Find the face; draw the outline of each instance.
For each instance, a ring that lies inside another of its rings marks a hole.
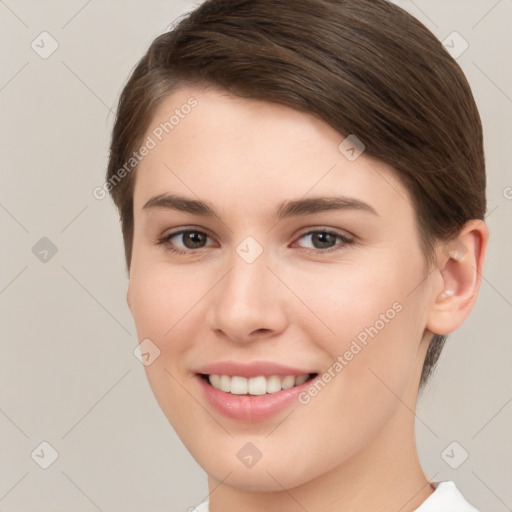
[[[317,118],[282,106],[234,97],[220,90],[189,88],[179,89],[161,105],[146,134],[155,143],[137,170],[134,197],[134,240],[127,300],[136,324],[139,340],[150,340],[152,362],[144,367],[154,394],[166,416],[192,455],[213,478],[239,489],[274,490],[299,486],[339,467],[370,449],[392,425],[394,437],[411,428],[414,416],[406,423],[400,415],[404,402],[413,407],[426,348],[426,324],[433,286],[425,271],[410,195],[390,167],[365,155],[338,149],[345,137]],[[172,129],[161,128],[177,110]]]

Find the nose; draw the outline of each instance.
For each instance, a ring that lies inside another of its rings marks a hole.
[[[230,260],[230,269],[214,289],[207,315],[207,325],[219,335],[239,344],[246,344],[256,340],[272,338],[285,330],[288,322],[283,284],[267,266],[269,262],[264,256],[265,251],[257,260],[251,263],[246,262],[236,252]]]

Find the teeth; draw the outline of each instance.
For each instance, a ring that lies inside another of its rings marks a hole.
[[[208,376],[210,384],[215,388],[225,392],[240,395],[263,395],[269,393],[273,393],[299,385],[303,384],[308,378],[310,374],[305,374],[298,376],[289,376],[281,377],[274,375],[269,377],[261,376],[250,378],[238,376],[216,375],[213,374]]]
[[[258,376],[260,377],[256,377],[248,379],[248,390],[248,394],[255,395],[261,395],[266,394],[267,390],[267,385],[266,378],[262,376]],[[240,379],[243,377],[239,377]]]
[[[235,376],[231,377],[231,388],[230,390],[232,394],[247,394],[248,388],[248,381],[246,378],[238,376]]]
[[[295,381],[295,385],[299,385],[304,383],[307,379],[309,375],[307,374],[305,374],[298,377],[296,377]]]
[[[217,389],[221,389],[221,384],[220,386],[221,380],[221,376],[217,375],[210,375],[209,378],[209,380],[213,387],[214,387]]]
[[[278,376],[274,375],[266,379],[266,393],[274,393],[279,391],[282,389],[281,384],[281,378]]]
[[[295,377],[293,376],[287,376],[282,379],[281,384],[282,389],[288,389],[294,386],[295,384]]]
[[[229,376],[223,375],[221,377],[220,375],[219,389],[225,392],[230,392],[231,390],[231,379]]]

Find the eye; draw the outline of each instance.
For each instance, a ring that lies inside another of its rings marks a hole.
[[[195,250],[200,249],[206,246],[206,242],[209,237],[207,234],[201,231],[189,229],[190,230],[180,230],[180,231],[168,234],[158,239],[157,244],[165,245],[166,249],[179,254],[186,254]],[[173,241],[174,238],[177,241]]]
[[[156,241],[157,245],[163,245],[165,249],[175,253],[184,255],[192,253],[213,244],[207,244],[209,237],[207,233],[194,229],[183,229],[167,234]],[[313,250],[313,252],[322,253],[331,252],[343,249],[343,247],[354,243],[353,239],[349,238],[342,234],[328,229],[318,229],[307,232],[300,236],[298,240],[307,240],[309,244],[298,246],[307,249]]]
[[[299,239],[309,240],[310,246],[303,247],[312,249],[316,252],[329,252],[340,249],[344,246],[354,243],[353,240],[340,233],[324,229],[319,230],[312,230],[302,235]],[[342,242],[337,244],[337,241]],[[340,245],[342,247],[336,247]]]

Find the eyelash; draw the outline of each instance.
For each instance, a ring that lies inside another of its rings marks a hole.
[[[183,229],[164,236],[157,239],[156,244],[159,245],[163,245],[165,249],[179,255],[188,255],[192,253],[200,251],[203,247],[196,249],[189,249],[185,250],[174,247],[169,241],[176,236],[186,233],[200,233],[205,235],[210,238],[205,232],[194,229]],[[301,248],[312,252],[315,254],[322,254],[334,252],[343,249],[343,246],[355,244],[354,240],[334,231],[327,229],[319,229],[315,230],[312,230],[305,232],[298,237],[298,240],[308,235],[319,233],[323,233],[335,236],[339,240],[344,244],[341,247],[337,246],[327,249],[313,249]]]

